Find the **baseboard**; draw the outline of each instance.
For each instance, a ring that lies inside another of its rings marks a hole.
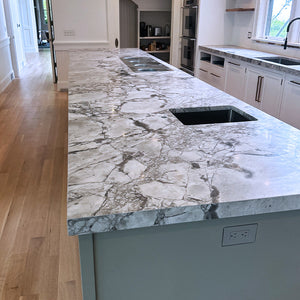
[[[59,81],[58,79],[57,86],[57,91],[67,91],[68,89],[68,81]]]
[[[10,84],[12,80],[12,76],[13,72],[12,69],[0,82],[0,93],[4,91],[9,84]]]

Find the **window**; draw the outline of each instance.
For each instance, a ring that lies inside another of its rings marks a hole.
[[[43,3],[43,8],[44,20],[45,24],[48,24],[48,21],[47,8],[46,0],[43,0],[42,5]]]
[[[296,17],[300,16],[300,0],[259,0],[257,6],[256,30],[255,39],[278,42],[282,42],[285,38],[287,33],[287,26],[290,20]],[[300,22],[296,20],[290,28],[289,37],[288,36],[289,44],[296,44],[300,43],[300,38],[299,31],[300,27],[298,23]]]
[[[269,0],[269,4],[266,22],[265,35],[267,37],[270,39],[285,38],[287,26],[290,19],[292,3],[292,0]]]

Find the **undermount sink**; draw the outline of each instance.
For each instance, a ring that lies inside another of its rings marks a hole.
[[[144,72],[163,71],[171,71],[171,69],[152,58],[150,57],[122,57],[120,58],[132,71],[137,72]]]
[[[256,121],[257,119],[233,106],[217,106],[213,107],[204,107],[188,108],[170,109],[170,111],[179,121],[185,125],[209,124],[218,123],[239,122],[252,121]]]
[[[270,62],[277,63],[283,65],[300,65],[300,60],[293,59],[285,57],[275,56],[277,57],[255,57],[261,60],[267,61]]]

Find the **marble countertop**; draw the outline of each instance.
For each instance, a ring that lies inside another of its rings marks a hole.
[[[215,54],[224,56],[228,58],[236,59],[259,66],[263,67],[288,74],[300,76],[300,65],[291,65],[287,66],[276,63],[261,60],[257,57],[270,57],[283,56],[287,57],[283,50],[281,55],[258,51],[250,49],[243,48],[235,46],[226,46],[220,45],[222,46],[199,46],[199,49],[211,52]],[[290,57],[288,58],[297,59]]]
[[[162,225],[300,209],[300,131],[193,77],[171,66],[172,71],[134,73],[120,60],[119,56],[149,56],[145,52],[135,49],[122,49],[122,50],[76,51],[70,53],[69,92],[68,183],[68,230],[70,235],[84,234]],[[183,125],[168,109],[175,108],[214,106],[226,106],[231,105],[255,117],[258,121],[202,125]]]

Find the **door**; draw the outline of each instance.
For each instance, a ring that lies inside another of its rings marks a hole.
[[[26,52],[38,52],[37,34],[36,29],[36,25],[34,8],[32,0],[19,0],[19,6],[21,18],[21,26],[23,38],[23,43],[25,51]]]
[[[19,75],[26,62],[25,52],[23,45],[22,36],[21,21],[19,13],[18,0],[4,0],[4,6],[7,24],[7,31],[10,38],[10,47],[12,60],[12,64],[14,72],[15,77],[19,77]]]
[[[244,98],[245,90],[245,74],[246,68],[239,63],[237,62],[231,61],[227,61],[226,66],[226,79],[225,92],[241,100],[245,99]]]
[[[57,81],[57,68],[56,57],[54,49],[54,45],[53,43],[55,39],[54,30],[54,26],[52,8],[52,4],[51,0],[47,0],[46,2],[47,8],[48,24],[49,40],[51,56],[52,72],[53,78],[53,82],[56,83]]]
[[[261,74],[260,70],[253,69],[248,67],[246,77],[246,88],[245,97],[244,101],[253,106],[259,109],[261,108]]]
[[[285,81],[285,82],[282,101],[280,113],[280,119],[285,122],[299,129],[300,129],[300,82],[299,78],[288,78],[290,79]]]
[[[274,74],[269,72],[265,72],[261,74],[262,78],[261,81],[262,79],[261,102],[261,109],[265,112],[277,118],[279,118],[279,114],[281,101],[282,91],[282,85],[283,79],[280,74]]]
[[[120,48],[120,27],[119,22],[120,24],[119,4],[119,0],[107,0],[107,14],[108,22],[107,27],[108,25],[108,30],[109,48]]]

